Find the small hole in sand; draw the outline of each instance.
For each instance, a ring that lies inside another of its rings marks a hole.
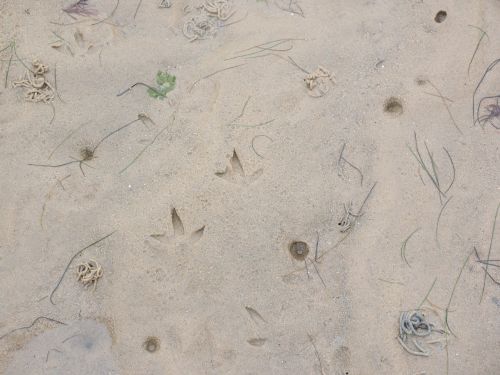
[[[398,98],[392,97],[387,100],[386,101],[384,105],[384,111],[391,114],[398,116],[402,114],[403,112],[403,106],[401,102]]]
[[[420,86],[425,86],[428,81],[426,77],[422,76],[418,76],[415,80],[415,83]]]
[[[309,247],[306,242],[298,241],[293,241],[289,246],[289,250],[293,258],[297,259],[298,260],[304,260],[307,256],[309,252]]]
[[[146,351],[150,352],[148,353],[153,353],[157,351],[158,350],[160,346],[160,342],[158,338],[154,337],[148,337],[144,343],[143,345]]]
[[[436,21],[434,22],[440,23],[444,22],[447,16],[447,12],[442,10],[440,10],[436,15],[434,19]]]

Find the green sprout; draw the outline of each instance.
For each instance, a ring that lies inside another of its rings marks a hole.
[[[158,71],[156,78],[156,82],[159,88],[148,88],[147,92],[150,96],[154,98],[158,98],[162,99],[166,97],[166,94],[174,89],[176,84],[176,76],[172,75],[167,72]]]

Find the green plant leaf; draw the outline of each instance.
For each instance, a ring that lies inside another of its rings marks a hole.
[[[176,76],[172,75],[167,72],[158,71],[156,77],[156,81],[159,87],[155,89],[148,89],[147,91],[150,96],[154,98],[158,98],[162,99],[167,96],[165,95],[174,89],[176,84]]]

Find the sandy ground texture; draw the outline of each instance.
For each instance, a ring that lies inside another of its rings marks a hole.
[[[352,374],[500,374],[500,315],[499,230],[494,224],[500,196],[500,107],[495,96],[500,94],[499,34],[500,1],[282,0],[186,1],[129,0],[83,1],[76,5],[68,0],[0,0],[0,171],[0,374]],[[167,80],[160,85],[154,80],[160,70]]]

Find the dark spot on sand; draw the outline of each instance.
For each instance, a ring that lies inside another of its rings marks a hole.
[[[444,22],[447,16],[447,12],[443,10],[440,10],[436,15],[434,19],[436,21],[434,22],[440,23]]]
[[[148,337],[144,343],[143,345],[146,351],[150,352],[148,353],[153,353],[160,349],[160,341],[158,338],[154,337]]]
[[[395,97],[390,97],[392,98],[387,99],[384,105],[384,110],[385,112],[396,116],[400,116],[403,112],[403,106],[401,100]]]
[[[289,245],[289,249],[290,253],[294,259],[300,260],[304,260],[307,256],[309,252],[309,247],[306,242],[298,241],[294,241]]]

